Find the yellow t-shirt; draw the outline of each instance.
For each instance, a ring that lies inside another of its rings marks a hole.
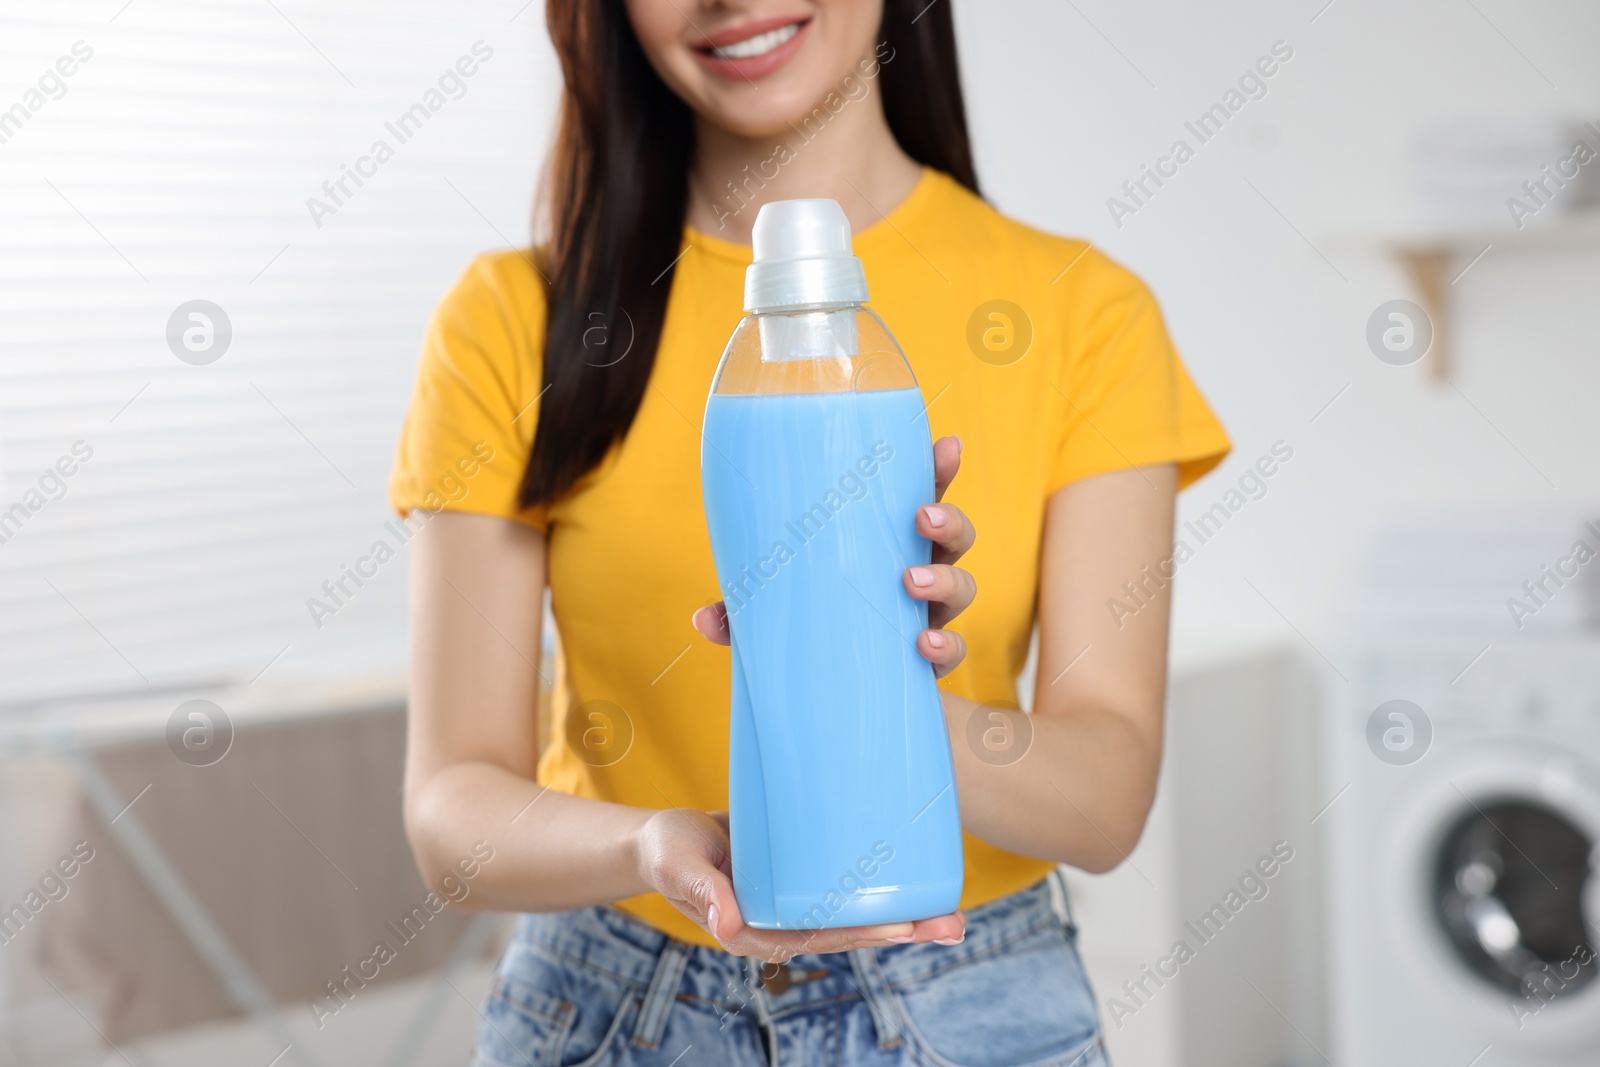
[[[727,806],[730,655],[692,630],[690,614],[720,596],[702,505],[699,454],[703,410],[720,353],[740,317],[749,248],[686,228],[649,388],[627,437],[574,490],[547,507],[519,509],[515,498],[538,419],[545,292],[524,251],[479,256],[441,304],[428,331],[390,488],[398,510],[448,508],[515,519],[548,531],[548,579],[561,642],[551,742],[539,761],[539,781],[570,793],[650,808]],[[967,639],[967,660],[941,682],[942,688],[980,702],[1014,702],[1035,616],[1040,541],[1047,497],[1074,480],[1136,465],[1178,463],[1183,485],[1215,466],[1230,444],[1178,359],[1151,294],[1136,277],[1081,241],[1049,236],[1006,218],[944,174],[927,169],[913,191],[889,216],[854,236],[875,308],[901,344],[921,385],[933,436],[960,435],[962,467],[946,499],[968,513],[980,536],[961,564],[974,574],[980,593],[952,627]],[[1013,854],[966,835],[964,908],[978,905],[1034,883],[1052,867],[1045,861]],[[674,936],[706,945],[713,942],[658,894],[624,900],[619,906]]]

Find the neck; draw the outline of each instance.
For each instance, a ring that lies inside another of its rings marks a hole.
[[[838,201],[856,233],[878,221],[912,192],[922,170],[900,147],[889,128],[875,82],[862,82],[868,91],[853,98],[834,93],[829,96],[837,111],[821,103],[804,120],[794,123],[780,136],[745,137],[696,118],[696,150],[689,176],[688,225],[730,242],[749,244],[758,208],[769,201],[822,196]]]

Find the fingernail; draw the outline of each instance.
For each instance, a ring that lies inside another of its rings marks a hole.
[[[931,506],[925,506],[923,510],[929,525],[935,528],[941,528],[946,524],[947,518],[942,508],[937,507]]]
[[[945,938],[935,939],[934,943],[943,946],[952,946],[960,944],[964,939],[964,933],[962,937],[954,938]]]
[[[708,931],[712,934],[713,937],[718,937],[718,926],[719,912],[717,906],[713,904],[708,907],[707,920]]]
[[[960,436],[955,437],[956,446],[958,450],[958,454],[962,451],[962,442]]]
[[[914,942],[914,937],[910,935],[905,935],[901,936],[897,936],[886,939],[890,944],[904,944]]]
[[[928,587],[935,583],[935,574],[929,567],[913,566],[909,570],[913,584],[919,587]]]
[[[929,645],[936,649],[943,649],[946,645],[946,638],[940,631],[934,630],[928,630],[926,634]]]

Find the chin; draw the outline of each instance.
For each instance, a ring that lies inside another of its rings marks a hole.
[[[722,129],[742,137],[786,139],[792,136],[795,127],[808,117],[832,88],[831,84],[823,82],[819,85],[762,85],[759,91],[707,94],[695,109],[702,118]]]

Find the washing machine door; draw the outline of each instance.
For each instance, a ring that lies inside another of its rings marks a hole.
[[[1464,802],[1455,823],[1446,826],[1434,853],[1432,894],[1435,919],[1461,965],[1488,984],[1513,995],[1545,1002],[1576,995],[1595,980],[1597,972],[1593,925],[1600,917],[1586,914],[1586,899],[1596,876],[1590,871],[1597,843],[1575,817],[1541,800],[1508,794],[1498,798]]]
[[[1600,873],[1593,870],[1600,854],[1600,768],[1559,746],[1508,737],[1434,752],[1401,772],[1411,776],[1411,786],[1396,793],[1387,809],[1393,820],[1379,843],[1378,896],[1394,905],[1382,909],[1388,943],[1405,973],[1401,984],[1430,1000],[1441,1017],[1453,1018],[1458,1029],[1508,1054],[1520,1048],[1540,1063],[1539,1046],[1592,1049],[1600,1039]],[[1596,1062],[1564,1053],[1547,1062]]]

